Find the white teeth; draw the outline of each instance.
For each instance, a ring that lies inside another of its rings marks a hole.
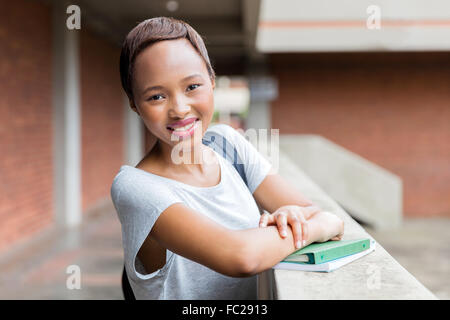
[[[195,121],[183,127],[179,127],[174,129],[174,131],[185,131],[190,129],[195,123]]]

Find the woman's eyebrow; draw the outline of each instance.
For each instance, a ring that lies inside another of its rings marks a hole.
[[[144,94],[148,91],[155,90],[160,90],[165,89],[162,86],[158,85],[156,86],[154,86],[148,87],[144,90],[142,94]],[[193,74],[186,77],[181,80],[180,82],[185,82],[183,81],[189,80],[196,77],[202,77],[200,73],[199,75],[197,72],[197,74]]]
[[[198,74],[193,74],[184,78],[179,82],[182,82],[188,80],[192,78],[198,77],[202,77],[201,74],[196,73]]]

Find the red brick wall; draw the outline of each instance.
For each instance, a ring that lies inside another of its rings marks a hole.
[[[279,80],[279,99],[273,102],[271,109],[272,127],[280,129],[280,134],[305,133],[319,134],[400,176],[404,185],[404,215],[409,216],[450,216],[450,53],[360,53],[330,54],[297,54],[275,55],[271,57],[272,72]]]
[[[120,49],[110,44],[103,39],[81,28],[80,49],[81,71],[82,133],[82,208],[84,212],[103,198],[108,198],[112,181],[124,159],[123,142],[123,92],[120,84],[119,69],[119,61]]]
[[[37,232],[50,225],[53,219],[53,190],[52,181],[53,177],[52,158],[52,129],[51,58],[51,9],[40,2],[0,0],[0,151],[0,251],[4,251],[11,244],[28,238]]]

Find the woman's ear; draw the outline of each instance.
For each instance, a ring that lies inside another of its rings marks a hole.
[[[212,85],[212,89],[216,88],[215,87],[215,80],[213,77],[211,80]]]
[[[133,99],[129,99],[129,102],[130,106],[134,112],[136,112],[140,117],[140,114],[135,104]]]

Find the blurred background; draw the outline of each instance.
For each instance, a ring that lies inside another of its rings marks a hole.
[[[214,121],[229,124],[235,128],[279,129],[281,149],[326,192],[350,214],[402,265],[439,298],[450,298],[450,69],[450,2],[443,0],[312,1],[300,0],[90,0],[78,1],[0,0],[0,299],[121,299],[120,278],[123,265],[121,229],[109,195],[112,180],[122,164],[137,165],[150,143],[141,122],[130,109],[119,80],[119,57],[121,43],[128,32],[141,21],[155,16],[171,16],[186,21],[203,36],[217,77]],[[82,278],[82,290],[69,290],[67,284],[71,264],[80,267]]]

